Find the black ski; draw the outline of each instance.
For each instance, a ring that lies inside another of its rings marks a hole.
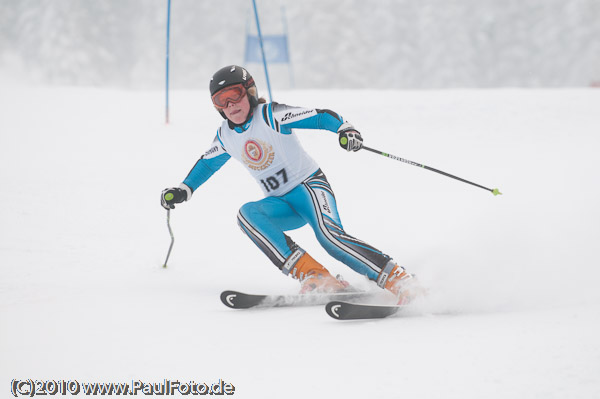
[[[382,305],[360,304],[344,302],[344,301],[335,300],[327,303],[325,308],[328,315],[335,319],[340,320],[372,319],[379,319],[387,317],[397,313],[405,307],[405,305]]]
[[[303,294],[281,295],[263,295],[249,294],[229,290],[221,293],[220,298],[224,305],[230,308],[239,309],[296,306],[308,306],[323,305],[333,301],[359,300],[373,297],[375,294],[363,291],[325,294]]]

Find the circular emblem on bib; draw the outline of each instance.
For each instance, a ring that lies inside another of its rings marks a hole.
[[[245,164],[250,168],[254,170],[262,170],[268,167],[272,164],[275,155],[273,151],[272,146],[262,141],[254,139],[250,139],[244,144],[242,158]]]
[[[253,140],[250,140],[246,142],[245,147],[245,153],[246,155],[250,160],[255,162],[259,162],[263,156],[263,151],[261,147],[257,142]]]

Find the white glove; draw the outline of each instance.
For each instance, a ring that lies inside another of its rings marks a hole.
[[[161,205],[166,209],[175,209],[175,204],[181,203],[191,198],[191,189],[185,185],[183,183],[180,187],[164,189],[161,194]]]
[[[349,123],[345,122],[339,128],[337,132],[339,141],[341,147],[348,151],[357,151],[361,149],[363,141],[361,134]]]

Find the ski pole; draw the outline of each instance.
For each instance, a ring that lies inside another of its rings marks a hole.
[[[169,257],[174,243],[174,236],[171,228],[170,221],[170,209],[168,209],[167,212],[167,224],[169,232],[171,239],[171,241],[165,261],[162,268],[166,268]]]
[[[376,153],[395,160],[415,166],[423,168],[443,175],[469,184],[486,190],[491,192],[495,196],[502,195],[498,188],[491,189],[483,186],[461,178],[437,169],[415,162],[393,155],[374,149],[362,145],[361,149]]]

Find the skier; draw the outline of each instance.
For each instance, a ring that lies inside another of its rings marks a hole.
[[[179,187],[164,189],[161,195],[161,205],[166,209],[174,209],[176,204],[189,200],[196,189],[205,182],[232,157],[241,162],[256,180],[264,192],[265,199],[244,204],[240,209],[237,217],[239,226],[282,272],[301,282],[301,293],[318,292],[328,293],[348,290],[348,283],[331,275],[329,271],[292,240],[285,232],[309,224],[314,231],[319,242],[330,255],[397,296],[399,304],[409,303],[415,295],[414,277],[389,257],[368,244],[347,234],[342,226],[333,191],[324,174],[316,163],[303,149],[292,129],[323,129],[337,133],[341,147],[348,151],[359,151],[362,145],[362,135],[338,114],[330,110],[292,107],[274,102],[270,103],[259,97],[255,83],[249,72],[241,66],[230,65],[218,70],[211,79],[209,86],[213,104],[224,119],[209,150],[200,158]]]

